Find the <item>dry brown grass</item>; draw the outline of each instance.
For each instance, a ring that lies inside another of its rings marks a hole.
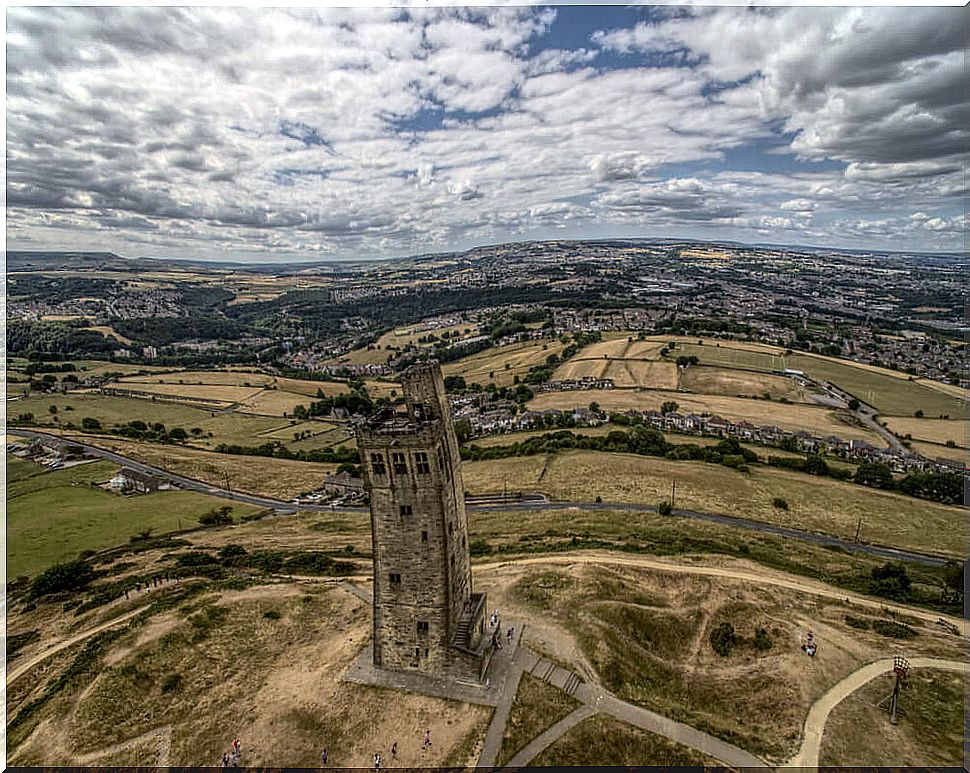
[[[653,504],[670,497],[672,484],[676,482],[676,506],[680,508],[734,515],[852,539],[859,519],[863,519],[860,537],[865,541],[956,556],[962,555],[964,513],[960,507],[942,505],[897,494],[773,468],[755,468],[747,475],[719,465],[599,452],[573,451],[553,456],[537,456],[463,463],[465,489],[472,493],[496,493],[504,491],[540,491],[556,499],[591,502],[599,495],[605,501]],[[786,512],[773,507],[774,498],[786,499],[790,507]]]
[[[970,422],[958,419],[945,420],[941,419],[920,419],[909,417],[885,417],[886,421],[890,430],[900,436],[911,435],[913,439],[944,445],[948,441],[952,441],[958,446],[965,448],[970,448]]]
[[[99,752],[167,725],[172,726],[170,765],[215,765],[234,737],[242,739],[243,766],[313,767],[319,765],[321,749],[328,748],[332,767],[367,767],[378,750],[391,765],[442,766],[470,737],[483,734],[490,711],[482,707],[341,682],[341,675],[369,637],[370,607],[345,591],[294,585],[261,586],[202,597],[175,626],[158,626],[150,638],[136,630],[121,637],[105,654],[112,664],[92,672],[81,693],[57,698],[51,708],[55,721],[41,727],[26,744],[12,751],[12,759],[47,765],[69,765],[88,754],[97,765]],[[143,759],[144,751],[138,744],[127,753],[115,751],[108,760],[129,766]],[[161,686],[172,674],[181,677],[178,688],[164,692]],[[422,752],[421,739],[425,729],[431,728],[433,747]],[[391,763],[390,744],[398,741],[398,758]]]
[[[844,700],[830,713],[822,739],[819,763],[824,766],[851,767],[872,766],[939,767],[959,767],[963,761],[964,723],[964,678],[957,672],[917,668],[909,673],[899,702],[905,711],[897,725],[892,725],[886,713],[874,705],[892,692],[893,676],[888,674],[877,678]]]
[[[681,387],[692,392],[717,395],[761,398],[766,392],[775,400],[784,398],[794,402],[808,402],[803,390],[798,387],[793,380],[785,377],[730,369],[700,366],[688,368],[681,374]]]
[[[242,413],[270,416],[292,416],[297,405],[307,406],[314,401],[307,396],[274,389],[275,390],[263,390],[242,401],[237,410]]]
[[[913,451],[921,454],[927,458],[933,460],[942,458],[967,465],[970,460],[970,452],[966,448],[958,447],[954,448],[943,445],[928,443],[917,441],[913,441],[909,443]]]
[[[444,375],[461,375],[469,382],[485,384],[493,380],[497,386],[511,386],[514,375],[524,376],[532,366],[543,364],[549,355],[561,353],[564,346],[559,340],[549,340],[522,342],[503,347],[490,349],[442,366]]]
[[[122,382],[119,386],[143,393],[154,394],[162,396],[174,396],[187,399],[196,398],[218,401],[228,404],[244,402],[263,391],[261,387],[248,387],[221,385],[162,383],[144,383]]]
[[[276,386],[281,390],[288,392],[315,398],[319,388],[327,396],[349,393],[350,389],[346,383],[330,381],[316,381],[277,377],[275,381]]]
[[[772,401],[658,390],[640,391],[624,389],[540,393],[527,406],[534,411],[552,408],[569,409],[585,407],[594,399],[606,411],[621,411],[630,409],[645,410],[659,410],[663,402],[672,400],[678,403],[680,412],[712,413],[734,421],[744,420],[757,425],[773,424],[789,430],[803,429],[824,437],[832,433],[845,439],[859,438],[880,446],[881,440],[877,434],[868,429],[848,425],[840,420],[837,412],[824,407],[801,404],[784,404]]]
[[[279,499],[286,501],[296,496],[322,486],[325,477],[335,471],[336,465],[247,456],[240,456],[203,451],[183,447],[156,445],[99,437],[93,444],[116,451],[137,461],[205,482],[221,488],[225,486],[227,472],[232,489]]]
[[[168,373],[148,375],[132,376],[121,379],[122,383],[172,384],[187,385],[217,385],[221,386],[252,387],[265,386],[271,384],[274,380],[273,376],[258,372],[236,371],[221,371],[215,370],[209,371],[197,370],[195,371],[179,371]]]

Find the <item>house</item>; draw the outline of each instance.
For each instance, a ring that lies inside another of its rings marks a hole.
[[[161,483],[157,477],[147,473],[123,467],[110,479],[109,483],[111,490],[120,493],[147,493],[159,490]]]
[[[334,495],[358,494],[363,493],[364,487],[362,478],[355,477],[346,472],[326,476],[324,480],[324,490],[327,494]]]
[[[593,427],[597,426],[602,422],[598,414],[586,408],[579,407],[575,409],[572,415],[573,420],[580,425]]]

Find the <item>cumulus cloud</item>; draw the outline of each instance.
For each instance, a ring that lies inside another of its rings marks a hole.
[[[10,8],[7,27],[7,211],[13,242],[215,256],[364,257],[425,251],[567,228],[580,237],[590,225],[624,234],[664,235],[664,227],[731,226],[734,239],[787,211],[797,227],[871,235],[849,223],[887,220],[917,244],[959,247],[953,225],[964,182],[967,115],[958,56],[966,46],[965,10],[939,9],[897,9],[673,9],[652,14],[655,22],[590,33],[581,46],[564,45],[555,25],[569,9],[415,7],[382,9]],[[791,155],[842,162],[815,174],[730,170],[731,151],[776,141],[782,129]],[[620,67],[602,53],[624,52]],[[910,213],[927,214],[916,227]]]

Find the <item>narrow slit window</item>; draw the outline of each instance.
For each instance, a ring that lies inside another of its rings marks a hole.
[[[426,621],[417,621],[417,632],[420,634],[427,634],[429,631],[429,623]]]
[[[400,508],[400,514],[403,518],[403,516],[410,516],[413,514],[413,510],[412,505],[400,505],[399,510]]]
[[[398,573],[389,573],[389,582],[393,585],[397,585],[401,583],[401,575]]]
[[[405,455],[402,453],[396,452],[392,454],[393,471],[395,475],[406,475],[408,471]]]
[[[425,530],[421,532],[421,542],[424,543],[428,543],[429,539],[428,538],[428,531]]]

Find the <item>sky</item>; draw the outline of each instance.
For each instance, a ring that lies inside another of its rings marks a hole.
[[[967,8],[801,8],[561,6],[314,8],[7,7],[6,206],[8,249],[109,250],[125,255],[261,262],[379,258],[455,250],[512,240],[617,237],[685,238],[930,252],[965,250],[968,140],[970,133],[966,64],[970,27]]]

